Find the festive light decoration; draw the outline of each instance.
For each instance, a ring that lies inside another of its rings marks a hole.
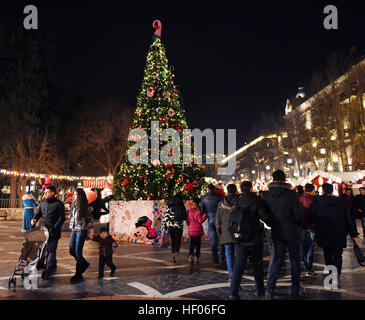
[[[52,179],[53,180],[62,180],[73,181],[92,180],[113,180],[113,176],[100,176],[96,177],[88,176],[77,176],[61,175],[38,173],[26,172],[14,170],[0,169],[0,174],[4,175],[13,176],[17,176],[31,178],[43,178],[48,177]]]
[[[179,131],[181,144],[179,152],[183,152],[183,129],[188,129],[178,90],[173,82],[174,76],[172,67],[168,65],[165,49],[161,41],[161,33],[162,25],[160,21],[156,20],[152,23],[157,32],[153,36],[152,43],[148,52],[142,85],[137,100],[137,107],[131,129],[140,128],[145,130],[149,138],[151,138],[151,121],[159,121],[160,127],[157,133],[161,135],[162,129],[173,128]],[[143,200],[154,199],[163,200],[170,199],[174,194],[181,193],[185,198],[190,199],[197,197],[205,184],[204,179],[200,179],[203,175],[203,167],[197,164],[177,164],[166,166],[158,160],[149,160],[148,164],[138,164],[132,165],[128,160],[128,152],[135,142],[128,142],[127,150],[114,180],[114,194],[117,199],[130,200]],[[183,156],[170,152],[169,156],[175,159],[179,158],[181,162]],[[150,142],[148,154],[154,157],[159,155],[159,152],[153,153]],[[160,144],[160,148],[169,141]]]

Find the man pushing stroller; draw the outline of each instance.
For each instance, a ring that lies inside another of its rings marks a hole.
[[[33,226],[42,217],[45,222],[45,226],[49,232],[48,247],[48,254],[46,270],[42,274],[42,279],[49,279],[49,276],[56,271],[57,267],[56,253],[58,242],[61,237],[61,229],[63,224],[65,220],[65,211],[64,204],[59,200],[55,197],[56,193],[56,188],[53,186],[47,186],[45,190],[45,199],[40,203],[38,212],[37,212],[32,221]]]

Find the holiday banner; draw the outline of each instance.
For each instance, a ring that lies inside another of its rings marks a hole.
[[[110,233],[115,240],[143,244],[158,244],[160,243],[163,231],[163,219],[166,212],[167,206],[166,202],[162,200],[138,200],[136,201],[112,201],[109,203],[110,215]],[[183,231],[182,242],[189,242],[186,222],[184,220],[184,227]],[[207,234],[208,225],[206,220],[203,225],[205,236],[209,235]],[[187,200],[185,204],[187,207]]]

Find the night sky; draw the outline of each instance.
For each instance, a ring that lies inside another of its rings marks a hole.
[[[23,9],[26,3],[36,5],[39,12],[39,28],[49,29],[58,43],[54,66],[60,86],[71,89],[92,100],[101,100],[110,96],[116,96],[134,108],[142,79],[147,53],[154,31],[152,23],[155,18],[162,21],[162,40],[166,48],[169,64],[175,66],[175,82],[180,89],[190,128],[237,129],[237,147],[241,146],[252,132],[255,123],[261,112],[284,113],[286,98],[297,92],[298,86],[308,80],[313,71],[317,70],[323,62],[327,53],[355,46],[361,50],[365,49],[365,24],[364,11],[359,1],[336,1],[322,2],[294,1],[290,3],[277,1],[254,1],[239,8],[222,1],[222,6],[158,7],[158,3],[152,2],[135,7],[128,7],[121,2],[102,1],[92,4],[82,1],[38,1],[16,2],[1,1],[0,19],[22,24],[24,18]],[[339,30],[325,30],[323,26],[324,15],[323,10],[326,4],[336,5],[339,13]]]

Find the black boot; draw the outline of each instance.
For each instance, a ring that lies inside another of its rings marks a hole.
[[[82,282],[84,280],[82,274],[77,273],[72,277],[71,277],[70,281],[72,284],[76,284]]]

